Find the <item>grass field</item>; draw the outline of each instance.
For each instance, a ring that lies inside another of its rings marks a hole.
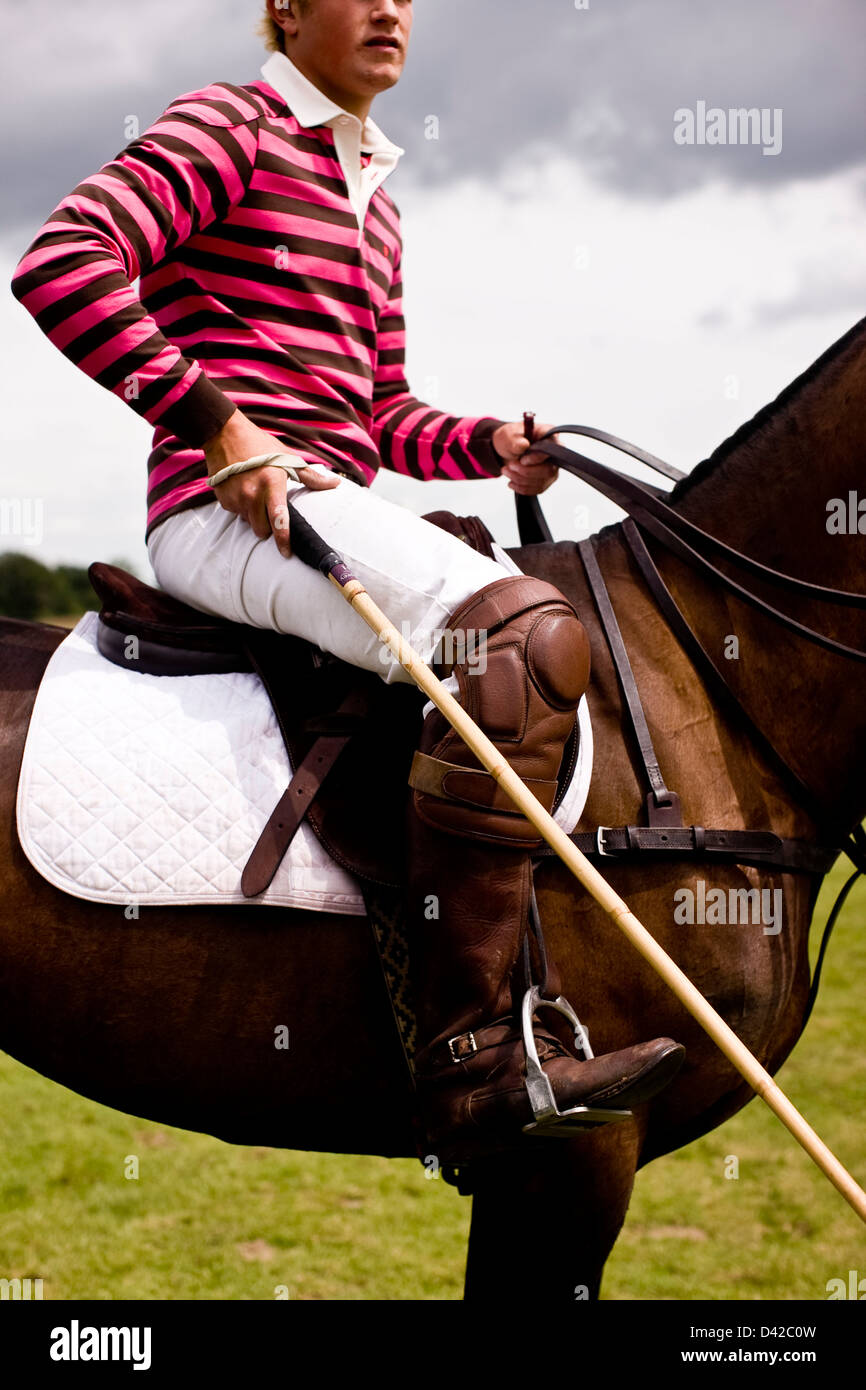
[[[470,1202],[441,1181],[427,1179],[420,1163],[235,1148],[214,1139],[145,1122],[91,1103],[0,1055],[0,1277],[42,1278],[45,1299],[274,1299],[279,1288],[291,1299],[460,1299]],[[603,1295],[607,1299],[825,1299],[828,1279],[866,1273],[866,1240],[858,1219],[765,1106],[757,1100],[712,1135],[640,1172],[625,1229],[608,1265]],[[804,1038],[778,1076],[782,1087],[861,1184],[865,1184],[864,1131],[866,1124],[866,1018],[861,1004],[866,973],[866,886],[860,880],[836,929],[816,1010]],[[825,885],[815,916],[819,929],[849,863],[843,859]],[[726,1158],[738,1158],[739,1178],[726,1178]],[[138,1160],[138,1178],[125,1177],[131,1156]]]

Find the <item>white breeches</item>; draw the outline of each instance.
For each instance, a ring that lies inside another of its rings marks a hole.
[[[283,558],[272,535],[261,541],[247,522],[215,503],[186,510],[157,525],[148,542],[148,556],[160,586],[173,596],[202,611],[231,620],[298,636],[350,663],[379,674],[387,682],[411,678],[322,573],[312,569],[295,557]],[[344,478],[335,489],[312,491],[287,479],[287,496],[334,551],[338,552],[375,601],[426,661],[430,661],[451,613],[481,587],[514,573],[413,513]]]

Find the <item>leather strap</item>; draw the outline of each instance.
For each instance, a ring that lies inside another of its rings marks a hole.
[[[575,832],[568,837],[587,857],[629,859],[648,854],[657,859],[676,859],[693,856],[701,860],[733,862],[788,871],[825,875],[841,852],[838,846],[818,846],[803,840],[782,838],[771,832],[706,828],[698,826],[672,827],[648,827],[631,825],[623,827],[598,827],[595,831]],[[556,853],[545,843],[541,849],[533,852],[533,860]]]
[[[756,576],[783,589],[820,601],[860,609],[866,608],[866,594],[826,588],[777,571],[745,555],[696,526],[667,504],[659,490],[557,444],[552,436],[565,432],[597,438],[673,477],[668,465],[658,468],[661,461],[618,438],[583,426],[561,425],[533,443],[533,449],[547,455],[565,469],[597,489],[630,515],[622,527],[638,565],[683,645],[718,694],[740,713],[750,732],[796,792],[797,799],[833,838],[849,834],[846,826],[841,828],[752,720],[722,674],[701,647],[656,570],[632,518],[689,565],[734,593],[737,597],[800,636],[832,652],[859,661],[866,661],[866,651],[846,646],[798,622],[738,584],[685,541],[684,536]]]
[[[553,536],[548,526],[538,497],[533,495],[515,494],[515,500],[519,540],[522,546],[552,542]]]
[[[488,1024],[433,1044],[424,1052],[420,1069],[422,1073],[444,1069],[468,1061],[477,1054],[513,1041],[522,1036],[514,1018],[507,1016],[492,1021]]]
[[[683,481],[688,475],[665,461],[645,450],[613,434],[594,427],[573,425],[555,426],[547,435],[541,435],[542,441],[563,431],[599,441],[628,455],[675,482]],[[533,441],[533,448],[537,441]]]
[[[517,811],[512,800],[487,770],[468,768],[416,751],[409,774],[409,785],[417,790],[451,802],[480,809],[512,813],[522,819],[522,813]],[[557,791],[557,781],[526,778],[524,784],[548,811],[552,810]]]
[[[711,691],[745,723],[753,740],[787,783],[799,802],[819,824],[827,819],[826,812],[803,781],[777,750],[767,735],[758,727],[729,686],[724,676],[688,624],[661,576],[634,522],[629,517],[622,525],[623,534],[645,581],[676,638]]]
[[[544,439],[534,446],[535,450],[545,453],[575,475],[588,481],[617,505],[624,509],[670,550],[693,568],[709,576],[741,600],[801,637],[827,650],[857,661],[866,661],[866,652],[843,644],[797,621],[736,582],[688,544],[679,532],[688,535],[758,577],[775,583],[780,587],[816,600],[857,608],[866,608],[866,595],[824,588],[774,570],[740,553],[689,522],[636,481]]]
[[[710,689],[740,717],[758,746],[781,773],[798,800],[824,830],[845,844],[819,845],[760,832],[711,830],[695,826],[663,830],[658,827],[599,827],[593,832],[574,833],[570,838],[589,857],[626,857],[649,852],[664,858],[698,857],[816,875],[812,906],[821,881],[844,848],[856,870],[841,889],[824,930],[803,1024],[808,1020],[816,997],[827,943],[844,901],[857,878],[866,872],[866,833],[859,824],[851,831],[834,820],[753,720],[687,623],[659,573],[632,516],[673,553],[782,625],[825,648],[856,660],[866,660],[866,652],[848,648],[795,621],[736,584],[682,538],[686,536],[764,580],[814,600],[862,609],[866,607],[866,596],[812,584],[774,570],[738,552],[692,524],[670,506],[663,492],[558,445],[552,437],[563,431],[588,436],[618,448],[672,478],[684,477],[677,470],[621,439],[587,427],[557,426],[533,445],[583,481],[591,484],[630,515],[621,528],[642,575],[679,641]],[[522,512],[517,498],[521,543],[529,544],[551,538],[539,504]],[[624,692],[631,690],[615,655],[614,621],[606,624],[601,604],[599,610]],[[626,693],[626,700],[649,777],[651,743],[642,740]],[[535,854],[540,857],[553,853],[545,843]],[[635,687],[635,709],[641,708]]]
[[[355,731],[358,718],[366,709],[366,700],[356,692],[351,692],[342,703],[332,719],[338,724],[343,720],[345,732],[320,736],[303,759],[270,816],[254,847],[242,874],[241,887],[245,897],[255,897],[269,886],[297,830],[331,770]]]
[[[627,712],[635,735],[650,787],[646,805],[649,825],[682,826],[682,819],[679,797],[668,789],[664,781],[645,716],[633,671],[604,579],[596,558],[592,538],[579,542],[578,548],[617,673]]]
[[[784,589],[814,600],[866,610],[866,594],[828,588],[776,570],[744,554],[692,523],[662,500],[657,490],[558,444],[547,435],[533,443],[533,451],[544,453],[565,469],[595,487],[616,504],[631,514],[691,564],[724,583],[741,597],[814,642],[857,659],[866,660],[866,653],[834,642],[815,631],[802,626],[736,584],[684,541],[686,537],[759,578]],[[642,453],[609,435],[606,439],[640,459]],[[589,433],[582,427],[556,426],[553,433]]]

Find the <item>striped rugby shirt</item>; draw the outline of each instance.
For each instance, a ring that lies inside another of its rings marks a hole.
[[[397,158],[381,160],[377,148],[401,154],[368,119],[358,179],[348,185],[331,124],[321,124],[323,111],[341,111],[281,54],[263,68],[282,90],[263,80],[242,86],[219,83],[175,99],[156,123],[60,203],[17,265],[11,289],[55,345],[83,371],[122,399],[155,427],[148,477],[146,539],[161,520],[197,505],[218,505],[208,481],[203,446],[238,408],[310,464],[323,463],[367,486],[381,466],[421,479],[498,477],[503,462],[490,443],[500,418],[451,416],[414,398],[406,381],[400,215],[381,182]]]

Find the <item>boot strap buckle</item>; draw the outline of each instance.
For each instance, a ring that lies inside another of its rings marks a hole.
[[[448,1041],[448,1047],[453,1063],[459,1063],[478,1051],[476,1040],[473,1032],[469,1031],[461,1035],[456,1036]]]

